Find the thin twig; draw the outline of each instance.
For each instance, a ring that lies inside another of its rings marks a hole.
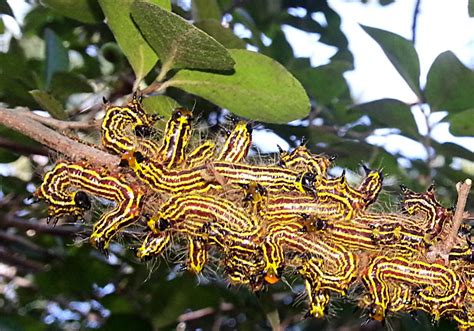
[[[0,247],[0,260],[1,260],[10,265],[14,265],[30,271],[37,272],[44,270],[44,264],[40,262],[34,261],[29,259],[24,256],[7,249]]]
[[[205,308],[190,312],[186,313],[180,315],[177,320],[180,322],[185,322],[193,320],[196,320],[207,316],[212,315],[218,312],[232,311],[234,308],[233,304],[227,303],[221,303],[218,309],[217,309],[210,307]]]
[[[107,153],[99,149],[81,143],[67,137],[47,127],[29,116],[20,116],[17,110],[0,108],[0,123],[21,133],[35,140],[53,150],[60,153],[73,161],[80,161],[87,160],[90,164],[98,166],[106,166],[112,168],[117,166],[120,161],[119,157]]]
[[[81,121],[65,121],[54,119],[55,118],[41,116],[32,112],[27,108],[19,107],[14,110],[17,114],[22,116],[26,116],[34,120],[50,127],[58,129],[62,131],[71,130],[86,130],[95,129],[99,128],[102,121],[101,120],[85,121],[87,122]]]
[[[464,182],[460,182],[456,185],[458,196],[455,213],[453,217],[453,223],[452,227],[448,236],[445,241],[440,242],[431,249],[428,253],[427,257],[430,262],[433,262],[441,257],[447,264],[448,260],[448,255],[449,253],[456,243],[456,239],[458,238],[458,232],[464,221],[469,215],[468,213],[464,211],[469,193],[472,185],[472,180],[467,178]]]
[[[39,221],[28,221],[16,218],[10,214],[4,214],[0,220],[0,227],[12,227],[26,231],[29,230],[33,230],[39,233],[45,233],[58,236],[72,236],[85,229],[84,227],[79,226],[75,225],[71,225],[53,226],[39,223]]]
[[[415,6],[413,14],[412,27],[412,41],[413,45],[415,45],[416,39],[416,34],[418,18],[420,10],[421,0],[417,0]]]
[[[453,219],[453,225],[450,233],[447,239],[443,248],[443,253],[446,254],[450,252],[453,247],[458,236],[458,232],[463,223],[464,219],[466,219],[469,214],[464,211],[469,193],[472,185],[472,179],[467,179],[463,182],[459,182],[456,186],[458,194],[458,198],[456,206],[456,210]]]

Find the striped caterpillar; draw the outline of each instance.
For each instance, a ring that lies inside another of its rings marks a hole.
[[[436,199],[433,186],[423,193],[416,193],[402,186],[402,213],[380,213],[369,210],[382,189],[383,177],[380,171],[365,168],[366,175],[357,187],[349,185],[344,173],[332,179],[327,173],[333,158],[323,154],[314,155],[303,145],[290,152],[281,151],[279,160],[273,164],[253,164],[246,159],[251,143],[251,126],[243,121],[235,122],[221,147],[210,139],[191,149],[193,114],[186,109],[176,109],[167,123],[161,139],[155,141],[157,116],[146,114],[141,105],[141,99],[135,95],[126,106],[106,105],[106,112],[101,129],[103,147],[121,157],[120,167],[112,171],[94,168],[86,163],[59,162],[46,176],[34,196],[49,203],[48,214],[55,218],[70,214],[80,219],[91,206],[89,195],[109,200],[115,205],[105,212],[94,225],[91,243],[105,253],[110,242],[127,226],[147,228],[136,252],[140,260],[157,257],[177,243],[185,246],[187,253],[186,269],[198,275],[208,263],[210,254],[218,259],[231,284],[243,284],[256,291],[276,283],[290,270],[299,274],[304,282],[309,301],[308,316],[324,317],[334,296],[352,299],[349,294],[356,287],[364,289],[358,304],[374,319],[380,321],[398,312],[426,311],[436,321],[442,318],[455,320],[462,331],[474,327],[474,280],[472,248],[470,242],[460,234],[446,264],[428,263],[427,253],[433,244],[446,238],[452,225],[453,210],[444,208]]]

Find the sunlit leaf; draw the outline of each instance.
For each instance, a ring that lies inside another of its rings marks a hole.
[[[471,109],[460,112],[453,115],[449,117],[450,126],[450,130],[453,135],[464,136],[474,136],[474,108]]]
[[[143,105],[144,109],[149,113],[162,115],[166,118],[170,117],[173,110],[176,108],[180,107],[179,103],[173,99],[169,97],[165,96],[153,96],[143,99]]]
[[[382,127],[398,128],[398,129],[412,137],[418,136],[418,129],[409,105],[395,99],[380,99],[372,102],[356,105],[352,109],[368,115],[370,118]]]
[[[114,1],[106,0],[98,0],[107,19],[107,23],[112,31],[118,43],[128,59],[135,73],[138,82],[149,73],[156,63],[158,59],[157,55],[144,39],[140,32],[130,17],[130,12],[131,6],[134,0],[118,0]],[[171,9],[170,0],[148,0],[162,7],[164,11]]]
[[[59,119],[63,119],[63,120],[67,118],[67,114],[65,112],[63,107],[59,101],[50,94],[44,91],[38,90],[31,90],[30,93],[38,104],[53,117]]]
[[[441,54],[436,58],[431,67],[428,74],[427,83],[425,89],[426,98],[433,110],[446,110],[450,112],[460,111],[472,108],[474,104],[474,95],[473,91],[474,81],[474,72],[462,64],[456,56],[450,50]]]
[[[312,67],[298,68],[292,71],[295,75],[305,87],[308,92],[315,100],[318,104],[327,105],[335,101],[344,93],[348,91],[348,86],[343,74],[345,71],[350,69],[351,64],[343,61],[332,61],[331,63],[317,67]]]
[[[184,68],[218,70],[232,70],[234,61],[228,51],[220,43],[179,16],[173,13],[167,11],[158,6],[141,1],[136,1],[132,6],[131,13],[134,20],[147,41],[161,59],[165,71],[174,68]]]
[[[422,94],[419,85],[420,67],[418,55],[412,43],[408,40],[398,35],[391,32],[366,26],[361,26],[380,46],[385,54],[393,65],[416,95],[422,100]]]
[[[236,63],[234,75],[226,75],[207,72],[187,70],[181,70],[170,80],[164,84],[175,87],[200,96],[240,116],[255,120],[272,123],[283,123],[307,116],[310,109],[309,100],[303,87],[285,68],[275,61],[263,55],[245,50],[230,50]]]
[[[103,20],[103,14],[96,0],[43,0],[42,3],[58,12],[62,15],[72,18],[81,22],[88,23],[94,23],[99,22]]]
[[[63,46],[62,42],[55,33],[51,29],[47,28],[45,31],[46,57],[45,78],[46,83],[46,87],[49,89],[53,75],[57,72],[63,71],[64,72],[68,71],[69,67],[69,63],[68,50]]]

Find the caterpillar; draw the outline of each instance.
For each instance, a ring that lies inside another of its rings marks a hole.
[[[90,240],[92,244],[100,250],[105,252],[111,239],[119,230],[136,222],[141,212],[144,197],[144,193],[140,186],[130,185],[119,175],[109,174],[106,170],[89,168],[86,163],[70,164],[66,162],[59,162],[45,177],[42,184],[34,193],[35,198],[45,200],[49,205],[48,211],[50,216],[57,218],[67,214],[82,217],[86,209],[90,209],[90,202],[87,193],[112,201],[115,207],[105,212],[95,224]]]
[[[474,327],[474,274],[472,245],[467,235],[459,234],[445,264],[428,262],[427,254],[435,243],[446,239],[452,225],[453,211],[441,205],[435,195],[434,186],[421,194],[401,186],[401,209],[397,212],[376,212],[370,208],[377,200],[383,186],[383,172],[364,166],[365,174],[359,185],[350,185],[344,173],[333,178],[327,173],[335,157],[323,154],[314,154],[303,144],[289,152],[281,150],[277,161],[267,164],[253,162],[246,157],[252,143],[252,126],[243,120],[233,121],[233,128],[228,130],[221,146],[213,140],[206,140],[193,148],[193,113],[181,107],[174,110],[160,138],[154,126],[160,117],[147,114],[141,105],[141,97],[135,94],[126,106],[105,105],[105,114],[101,129],[101,141],[105,149],[120,156],[120,166],[112,171],[94,167],[84,162],[71,163],[63,160],[47,173],[34,195],[49,204],[48,213],[55,221],[68,214],[80,219],[92,206],[91,197],[100,197],[113,203],[95,222],[90,240],[93,245],[106,254],[109,243],[127,227],[132,226],[145,230],[135,250],[138,258],[144,260],[158,257],[177,245],[185,248],[188,256],[183,269],[199,275],[212,261],[219,261],[219,267],[232,285],[245,285],[256,292],[273,285],[288,274],[297,274],[303,280],[309,303],[306,317],[322,318],[328,314],[330,302],[335,297],[352,300],[353,288],[362,289],[357,305],[367,311],[370,318],[380,321],[398,312],[426,311],[436,321],[442,318],[454,320],[462,331]]]

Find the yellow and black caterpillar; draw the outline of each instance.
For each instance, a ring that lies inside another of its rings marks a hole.
[[[137,256],[142,259],[159,256],[175,242],[184,243],[187,249],[186,269],[200,274],[211,254],[218,259],[232,284],[244,284],[257,291],[278,281],[286,270],[296,271],[304,280],[309,302],[308,316],[324,317],[333,296],[346,297],[351,289],[361,285],[364,293],[359,299],[359,306],[368,311],[370,317],[380,321],[397,312],[425,311],[436,321],[442,318],[456,320],[461,331],[474,327],[474,268],[471,242],[460,233],[446,263],[428,263],[427,252],[434,243],[445,239],[452,225],[453,211],[445,208],[437,201],[432,187],[423,193],[416,193],[402,186],[402,213],[381,213],[369,210],[382,189],[383,176],[380,171],[366,169],[366,176],[356,188],[349,185],[344,174],[335,178],[329,177],[328,170],[333,159],[323,154],[314,155],[303,145],[290,152],[281,151],[279,160],[273,164],[253,164],[246,159],[251,143],[251,126],[243,121],[236,122],[221,147],[210,139],[191,149],[193,115],[186,109],[176,109],[169,120],[160,140],[154,140],[157,117],[147,114],[143,109],[139,98],[135,95],[130,103],[122,107],[107,104],[101,130],[103,147],[121,156],[120,168],[113,170],[101,169],[82,163],[59,162],[45,177],[34,196],[49,203],[49,216],[57,218],[67,214],[80,218],[91,206],[89,195],[112,201],[114,206],[105,212],[95,224],[90,240],[95,247],[106,253],[110,241],[126,227],[133,225],[146,227],[147,231],[137,251]]]

